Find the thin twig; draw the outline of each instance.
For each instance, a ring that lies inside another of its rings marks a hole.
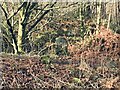
[[[7,19],[9,20],[18,13],[21,9],[26,3],[27,2],[23,2],[17,10],[17,11],[12,14],[14,15],[12,15]]]

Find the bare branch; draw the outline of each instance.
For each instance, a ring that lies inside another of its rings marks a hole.
[[[29,31],[25,34],[27,34],[37,25],[39,21],[43,19],[43,17],[51,10],[46,10],[37,20],[28,30]],[[49,7],[51,8],[58,2],[53,2],[55,3],[51,5],[53,6]]]
[[[25,13],[25,17],[22,23],[23,25],[23,22],[25,27],[27,25],[27,21],[29,18],[32,12],[37,6],[36,7],[35,2],[33,6],[33,3],[31,6],[31,2],[29,2],[26,8]]]
[[[67,6],[61,7],[57,7],[44,9],[50,4],[47,4],[43,7],[45,8],[40,9],[38,8],[35,10],[41,10],[32,20],[27,23],[27,24],[32,22],[33,21],[38,17],[41,12],[45,10],[45,11],[48,10],[58,9],[63,8],[67,8],[72,6],[76,4],[78,4],[78,2],[74,3],[73,3]]]
[[[27,23],[27,24],[30,23],[36,19],[42,12],[49,4],[46,4],[42,10],[41,8],[41,10],[32,20]]]
[[[18,52],[17,40],[16,39],[15,35],[13,31],[13,28],[9,20],[8,18],[7,20],[8,16],[8,15],[4,8],[3,8],[1,4],[0,5],[0,6],[4,13],[7,21],[7,23],[9,27],[9,32],[11,33],[13,41],[14,41],[17,51]]]
[[[17,11],[12,14],[14,15],[12,15],[7,19],[9,20],[18,13],[21,9],[26,3],[27,2],[23,2],[17,10]]]
[[[48,8],[44,9],[36,8],[36,10],[50,10],[63,8],[67,8],[72,6],[76,4],[78,4],[78,2],[70,4],[68,6],[64,6],[60,7],[60,6],[52,8]]]
[[[8,15],[4,8],[3,8],[1,4],[0,5],[0,6],[4,13],[7,20]]]

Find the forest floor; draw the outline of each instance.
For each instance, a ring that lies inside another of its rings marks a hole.
[[[84,40],[83,42],[86,44],[80,44],[79,42],[78,48],[75,44],[76,47],[69,47],[70,56],[54,56],[51,61],[47,63],[43,62],[43,58],[42,60],[40,56],[19,55],[15,55],[3,53],[0,54],[1,63],[0,67],[0,71],[2,72],[1,78],[1,82],[2,86],[6,87],[15,88],[50,88],[48,89],[57,88],[65,89],[70,88],[115,88],[119,90],[120,88],[120,35],[118,34],[114,34],[114,33],[110,31],[106,31],[101,29],[100,33],[94,35],[94,39]]]

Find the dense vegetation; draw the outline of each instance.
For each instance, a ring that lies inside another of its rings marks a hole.
[[[100,2],[87,2],[85,3],[79,2],[21,2],[13,3],[15,2],[2,2],[0,5],[2,18],[1,25],[1,31],[2,33],[0,38],[1,44],[1,48],[0,61],[1,63],[0,68],[2,73],[0,81],[2,86],[6,87],[15,88],[45,88],[43,87],[52,88],[112,88],[120,88],[120,43],[120,2],[104,2],[98,1]]]

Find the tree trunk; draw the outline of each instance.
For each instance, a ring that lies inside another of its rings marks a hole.
[[[101,0],[99,2],[99,6],[97,6],[97,26],[96,27],[98,31],[99,29],[100,21],[101,9]]]
[[[108,20],[107,29],[109,29],[111,16],[111,9],[108,17]]]
[[[0,52],[2,52],[2,37],[1,26],[0,27]],[[2,19],[2,17],[1,19],[2,13],[0,9],[0,20]],[[0,22],[1,24],[1,21]]]
[[[15,55],[16,54],[18,53],[18,50],[15,43],[14,39],[12,39],[13,43],[12,43]]]
[[[20,11],[19,26],[18,33],[17,42],[18,48],[18,52],[22,52],[22,45],[23,39],[22,41],[23,37],[23,28],[24,30],[22,23],[24,19],[23,11]]]
[[[17,41],[18,49],[19,52],[22,51],[22,27],[20,19],[19,20],[19,27],[18,32],[18,36],[17,40],[19,41]]]

